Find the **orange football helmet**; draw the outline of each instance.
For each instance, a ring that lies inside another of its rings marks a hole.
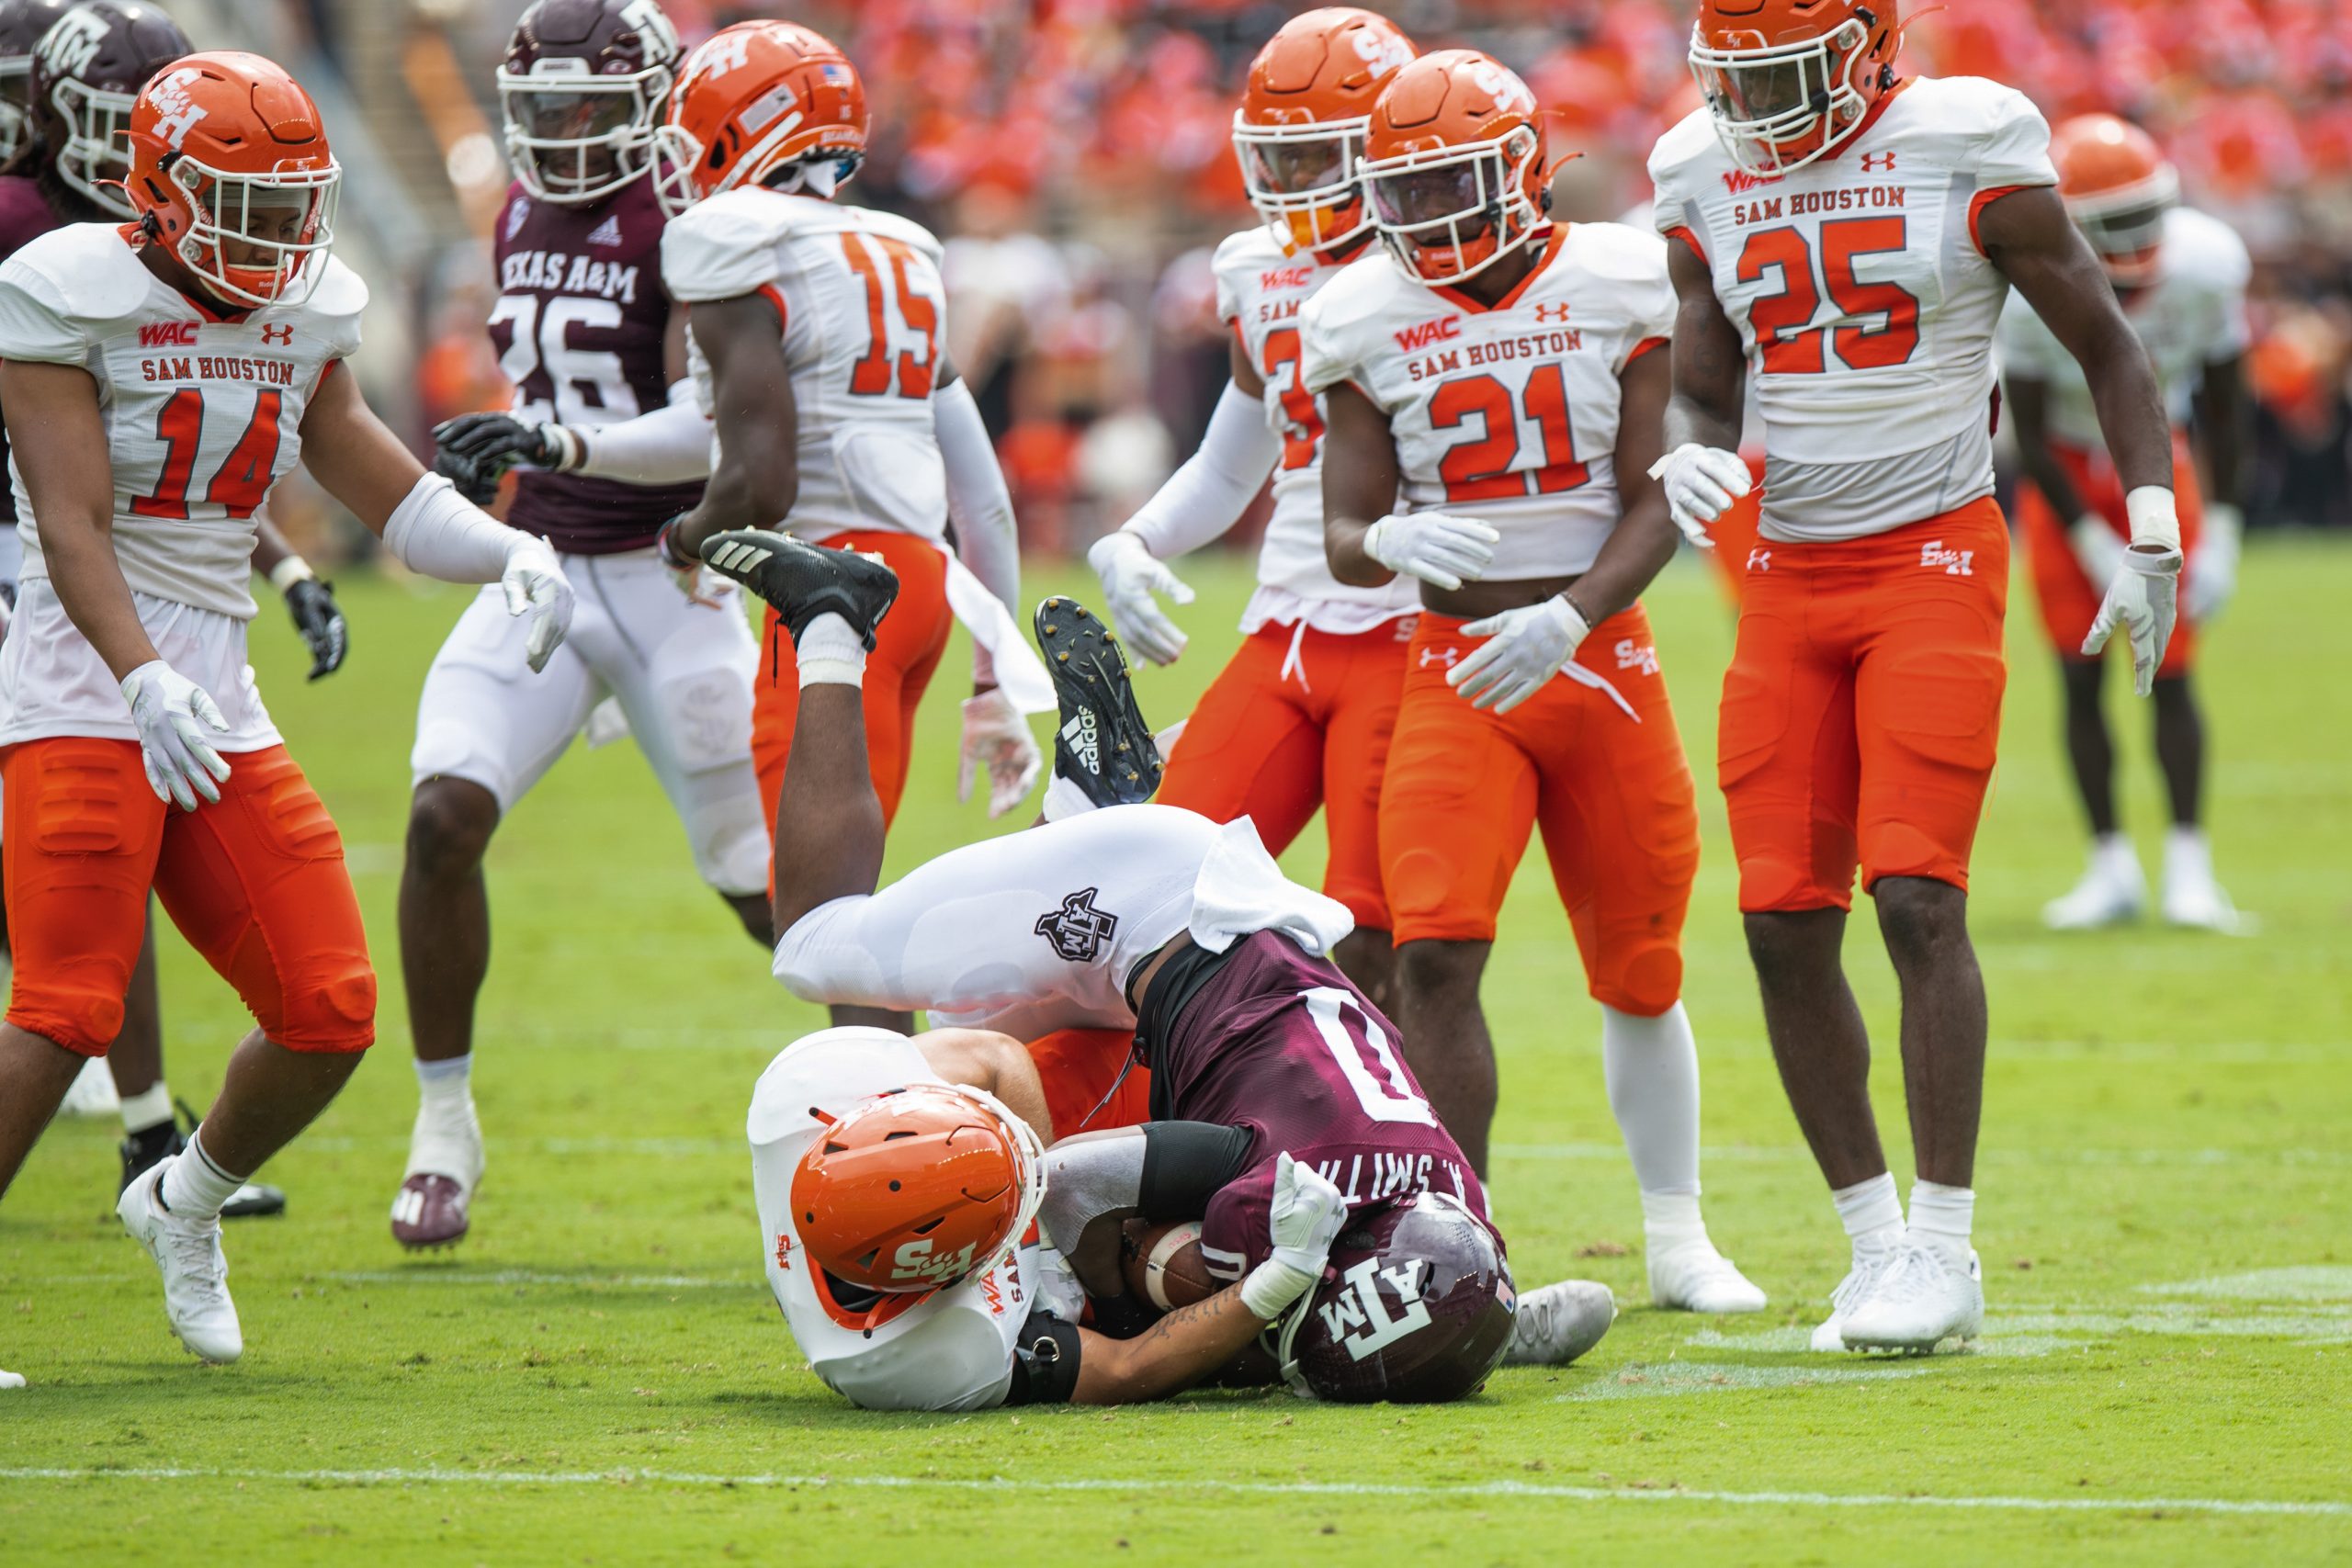
[[[225,303],[255,307],[300,302],[315,285],[329,248],[341,174],[314,101],[283,68],[257,54],[204,51],[163,66],[138,93],[129,120],[130,165],[124,186],[142,233],[162,244]]]
[[[656,196],[671,217],[720,191],[774,184],[829,198],[854,175],[866,153],[869,122],[865,89],[855,67],[836,46],[810,28],[788,22],[763,20],[739,23],[716,33],[687,56],[657,141],[668,167],[656,170]]]
[[[1035,1131],[991,1097],[961,1086],[922,1083],[865,1100],[829,1123],[802,1156],[789,1189],[793,1222],[823,1279],[821,1298],[836,1320],[865,1327],[887,1321],[932,1293],[990,1267],[1025,1233],[1045,1195],[1044,1147]]]
[[[1823,157],[1894,84],[1894,62],[1902,43],[1896,0],[1703,0],[1688,54],[1692,72],[1710,106],[1719,138],[1739,169],[1767,177],[1785,174]]]
[[[2052,134],[2051,155],[2059,175],[2059,192],[2068,212],[2098,255],[2113,282],[2128,288],[2151,282],[2157,269],[2166,213],[2177,204],[2180,186],[2177,170],[2147,132],[2110,114],[2091,114],[2062,122]]]
[[[1412,41],[1387,18],[1356,6],[1329,6],[1303,13],[1282,26],[1254,60],[1231,133],[1250,200],[1285,253],[1331,251],[1360,236],[1371,226],[1356,169],[1374,103],[1396,72],[1419,53]]]
[[[1455,283],[1476,274],[1525,243],[1544,226],[1544,137],[1534,96],[1518,76],[1489,56],[1471,50],[1448,50],[1419,57],[1400,70],[1383,92],[1373,113],[1361,169],[1374,224],[1405,270],[1430,284]]]

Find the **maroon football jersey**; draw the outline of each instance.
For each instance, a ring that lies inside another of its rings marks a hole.
[[[1428,1190],[1460,1197],[1482,1220],[1487,1213],[1482,1189],[1466,1157],[1435,1117],[1401,1055],[1398,1031],[1329,960],[1313,957],[1280,932],[1261,931],[1243,938],[1226,963],[1182,1008],[1151,1062],[1152,1116],[1247,1128],[1253,1139],[1247,1168],[1210,1200],[1201,1242],[1211,1271],[1234,1279],[1268,1256],[1267,1223],[1275,1157],[1282,1151],[1318,1169],[1342,1190],[1352,1212]]]
[[[605,202],[582,208],[536,201],[518,184],[512,186],[495,229],[496,279],[501,291],[487,325],[503,368],[516,389],[514,412],[521,419],[586,427],[616,423],[662,407],[669,396],[663,355],[664,333],[673,307],[663,285],[659,259],[663,219],[649,180],[638,180]],[[560,552],[605,555],[648,546],[663,521],[697,502],[700,484],[645,488],[603,478],[522,472],[509,522],[520,530],[548,536]]]
[[[5,260],[31,241],[62,225],[33,177],[14,175],[0,176],[0,260]],[[0,478],[0,526],[13,527],[17,519],[13,487]],[[5,425],[0,425],[0,477],[5,476],[8,452]]]

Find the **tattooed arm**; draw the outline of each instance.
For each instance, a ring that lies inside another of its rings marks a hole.
[[[1235,1284],[1199,1303],[1170,1312],[1136,1338],[1120,1340],[1080,1330],[1082,1350],[1072,1404],[1114,1404],[1138,1403],[1182,1391],[1228,1363],[1272,1319],[1260,1317],[1242,1302],[1242,1287]]]

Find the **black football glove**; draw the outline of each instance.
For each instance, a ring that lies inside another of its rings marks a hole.
[[[438,449],[435,468],[478,505],[489,502],[502,475],[517,465],[559,472],[578,465],[580,454],[578,440],[559,425],[521,421],[506,413],[478,412],[459,415],[435,427],[433,434]]]
[[[295,626],[314,657],[308,679],[314,682],[339,670],[346,655],[348,637],[347,624],[333,595],[332,584],[318,579],[303,579],[289,585],[283,595]]]

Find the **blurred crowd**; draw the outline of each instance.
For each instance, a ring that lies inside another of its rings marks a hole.
[[[1218,238],[1250,220],[1228,139],[1233,104],[1250,56],[1297,5],[1252,0],[812,0],[785,13],[834,37],[866,73],[876,141],[854,195],[925,220],[948,242],[951,347],[996,432],[1032,549],[1075,549],[1123,519],[1196,440],[1223,382],[1227,336],[1215,319],[1208,255]],[[2235,225],[2257,258],[2253,376],[2262,412],[2252,523],[2352,527],[2352,5],[2327,0],[1956,0],[1940,11],[1913,6],[1904,68],[1915,74],[1984,74],[2023,87],[2054,118],[2098,108],[2123,113],[2154,131],[2180,165],[2187,199]],[[1426,47],[1469,43],[1519,69],[1552,116],[1552,153],[1581,153],[1554,186],[1561,211],[1579,219],[1611,218],[1647,200],[1645,156],[1664,125],[1697,104],[1683,57],[1692,7],[1683,0],[1396,0],[1384,7]],[[496,400],[499,379],[478,327],[487,302],[477,252],[439,268],[419,389],[427,416]],[[487,106],[490,67],[520,0],[496,0],[442,17]],[[667,6],[690,41],[728,22],[776,12],[730,0],[676,0]]]

